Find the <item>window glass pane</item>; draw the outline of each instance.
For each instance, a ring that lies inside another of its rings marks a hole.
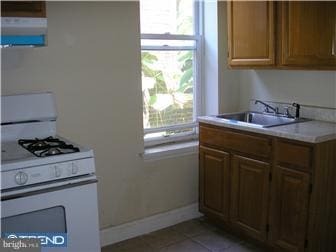
[[[179,34],[190,35],[194,34],[193,14],[194,12],[194,0],[140,0],[141,28],[141,33],[164,34],[164,33]]]
[[[195,47],[196,45],[196,44],[194,40],[170,40],[152,39],[142,39],[141,42],[141,46],[182,46]]]
[[[163,127],[172,125],[189,123],[193,122],[193,66],[194,54],[192,50],[187,51],[142,51],[142,80],[143,102],[143,110],[144,128],[152,128]]]

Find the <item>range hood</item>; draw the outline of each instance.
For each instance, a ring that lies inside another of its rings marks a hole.
[[[1,39],[0,43],[2,48],[9,47],[29,47],[44,46],[46,45],[47,23],[47,18],[42,18],[20,17],[1,17]]]

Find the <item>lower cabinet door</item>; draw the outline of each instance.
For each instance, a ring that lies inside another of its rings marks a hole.
[[[230,215],[230,220],[233,226],[245,233],[245,234],[261,241],[265,241],[267,238],[267,218],[268,210],[269,188],[269,183],[270,165],[267,163],[239,156],[233,156],[232,163],[232,175]]]
[[[270,229],[269,238],[273,246],[281,249],[281,251],[294,251],[292,252],[304,251],[305,243],[308,208],[309,194],[310,174],[278,166],[276,166],[274,170],[273,177],[274,179],[272,183],[272,196],[270,212]]]
[[[228,221],[229,213],[228,215],[229,205],[229,174],[230,156],[228,153],[206,147],[200,146],[200,172],[199,176],[200,182],[200,211],[206,214],[209,214],[218,218],[224,221]]]

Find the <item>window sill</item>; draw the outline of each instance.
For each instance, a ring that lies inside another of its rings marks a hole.
[[[198,146],[199,142],[194,140],[192,141],[165,144],[156,146],[146,147],[145,150],[144,154],[142,156],[144,161],[152,161],[164,159],[181,156],[190,155],[198,153]]]

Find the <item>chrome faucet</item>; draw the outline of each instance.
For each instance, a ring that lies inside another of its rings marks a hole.
[[[292,106],[296,108],[295,115],[296,116],[292,116],[289,111],[289,107],[287,106],[288,107],[284,107],[285,111],[284,116],[288,117],[289,118],[293,118],[298,119],[300,116],[300,106],[301,108],[300,104],[296,103],[293,103]]]
[[[293,103],[292,106],[296,108],[296,113],[295,118],[299,118],[300,116],[300,109],[301,105],[297,103]]]
[[[255,104],[258,104],[259,103],[265,106],[265,108],[264,112],[268,113],[272,113],[269,111],[272,110],[274,114],[278,114],[279,112],[279,108],[277,107],[273,107],[270,105],[260,100],[255,100]]]
[[[300,104],[296,103],[293,103],[292,106],[296,108],[295,115],[295,117],[291,115],[289,111],[289,107],[284,107],[285,112],[282,114],[279,113],[279,108],[277,107],[273,107],[270,105],[260,100],[255,100],[255,104],[261,103],[260,104],[264,105],[265,109],[264,111],[265,113],[269,113],[280,114],[280,116],[282,116],[290,118],[294,118],[298,119],[300,116]],[[270,112],[270,110],[272,111],[274,112]]]

